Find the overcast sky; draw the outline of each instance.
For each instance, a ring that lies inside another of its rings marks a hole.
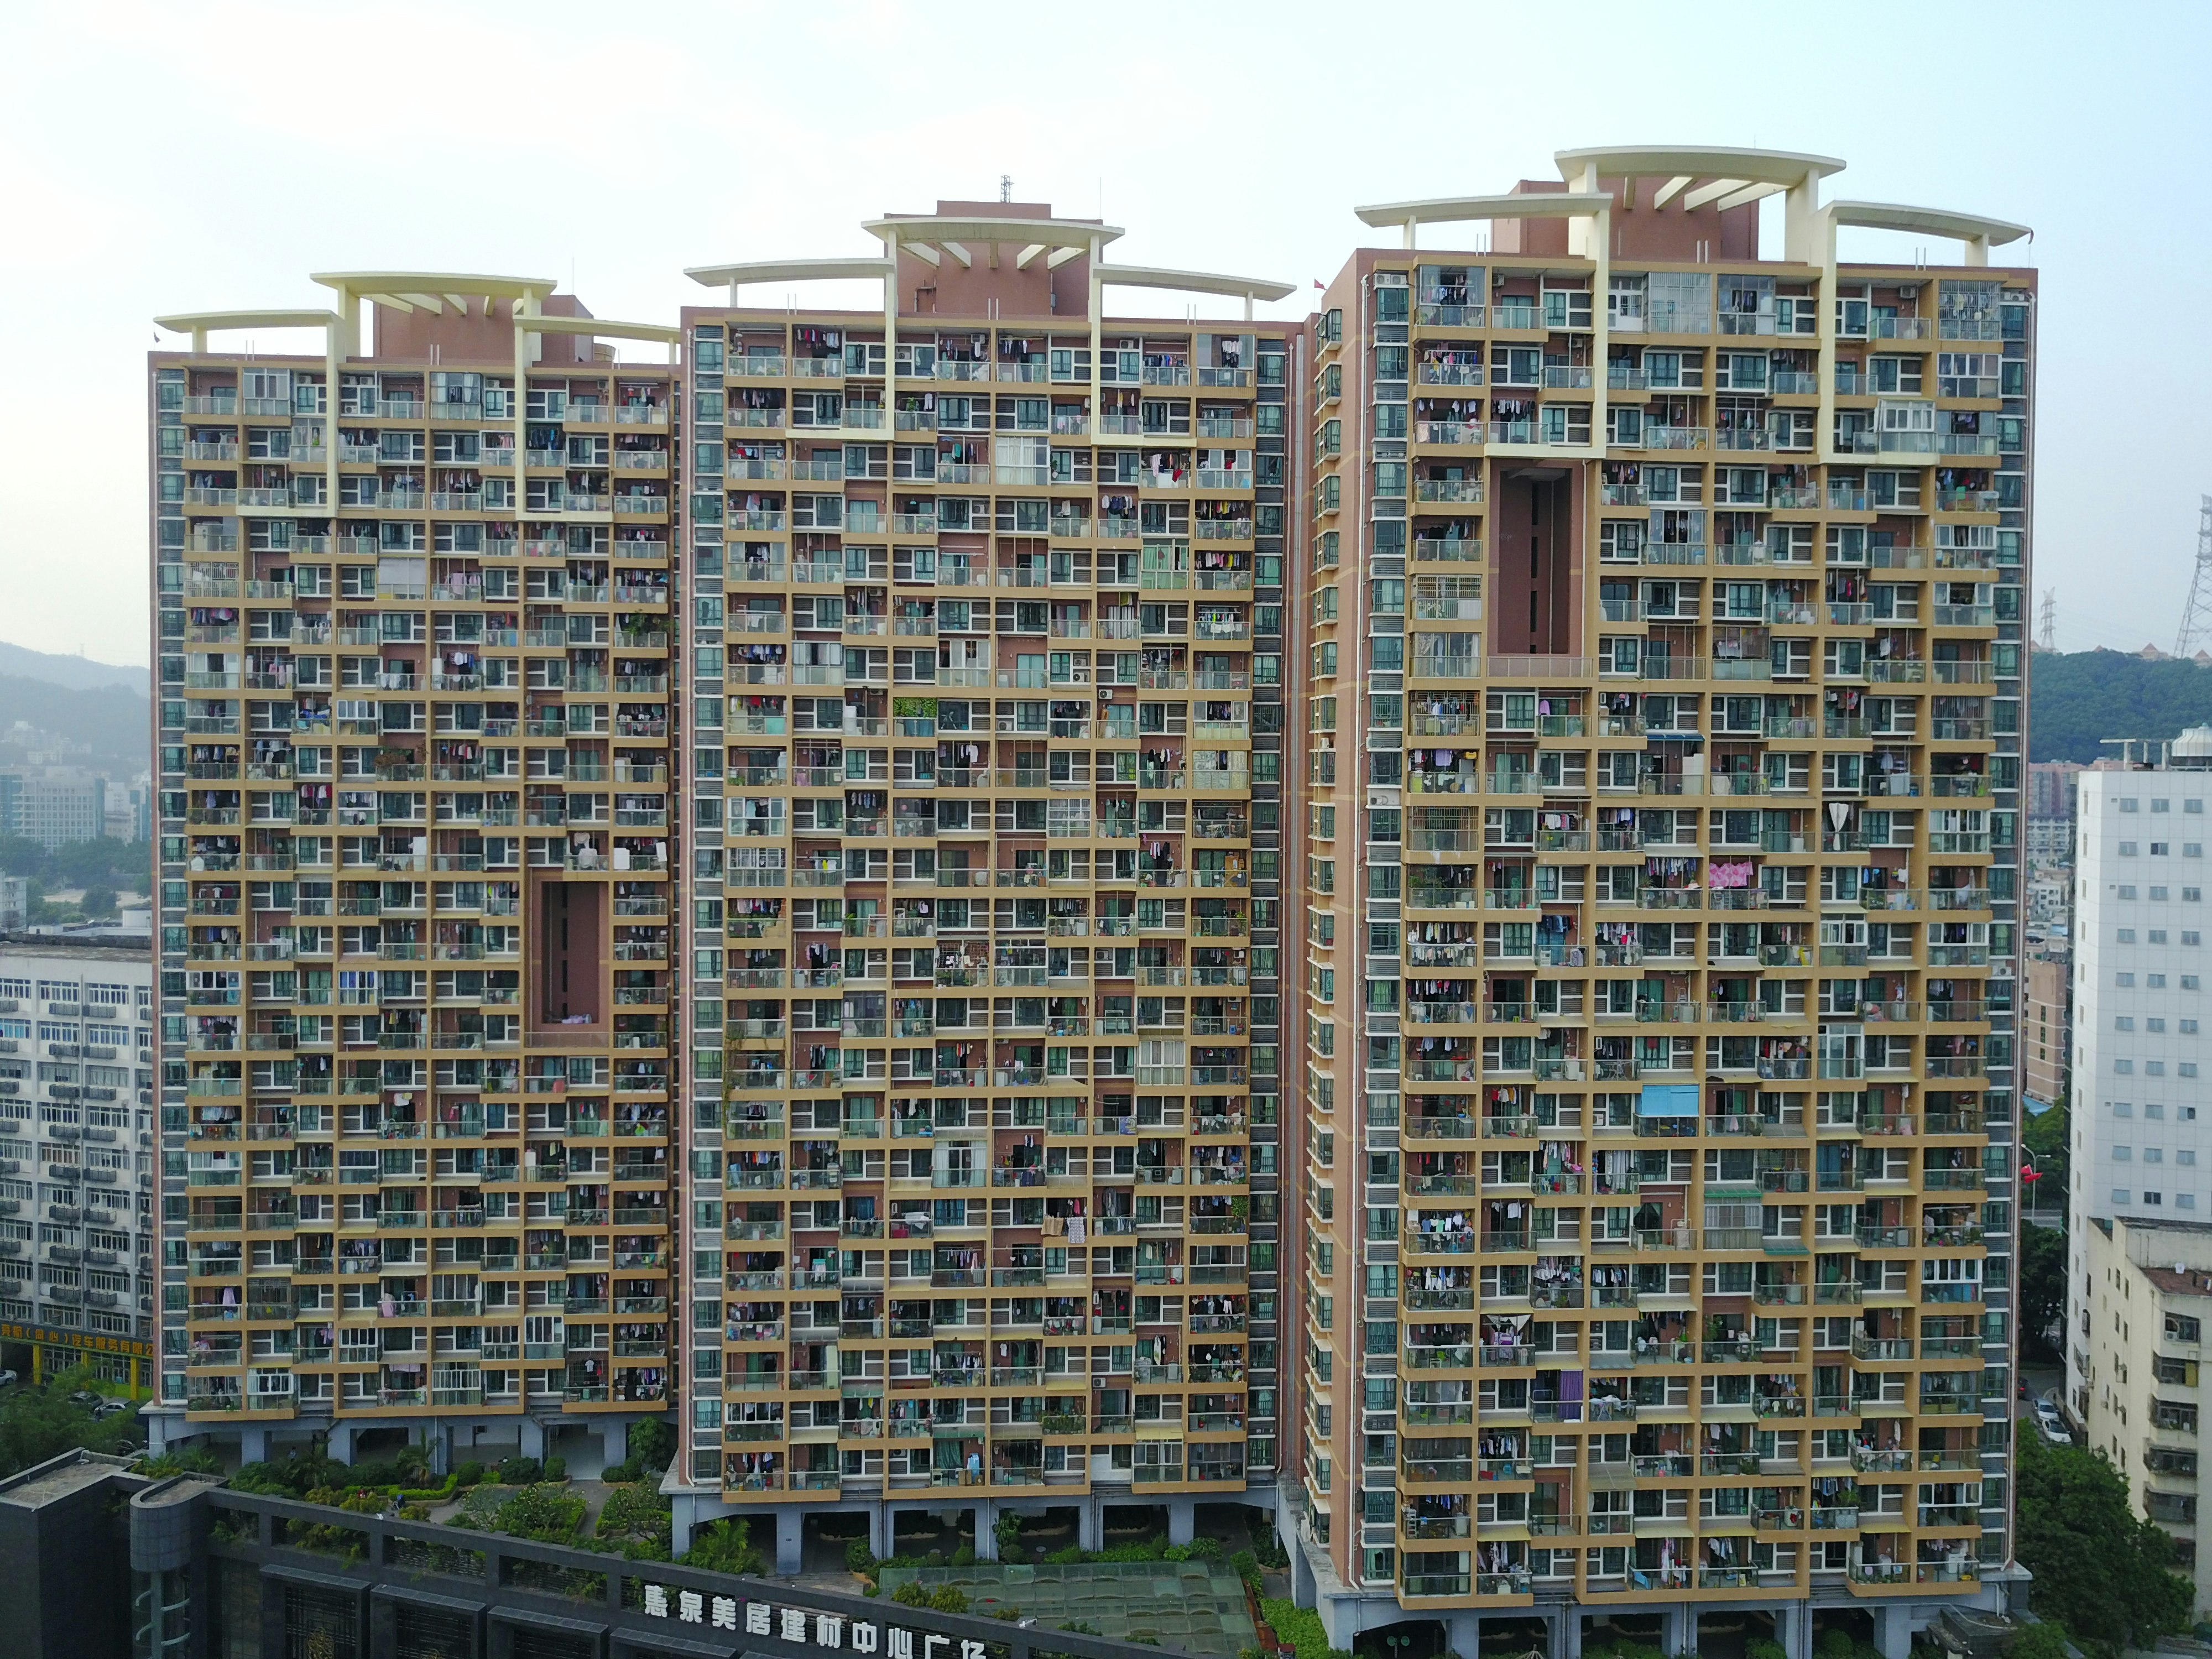
[[[1767,145],[1844,158],[1829,194],[1958,208],[2032,223],[2043,282],[2035,588],[2056,590],[2061,647],[2170,646],[2194,558],[2200,495],[2212,492],[2212,448],[2183,391],[2208,368],[2208,20],[2203,6],[1928,4],[1853,9],[1586,4],[1556,12],[1464,3],[1368,17],[1359,7],[1115,4],[1081,18],[1048,6],[757,5],[386,3],[350,8],[258,0],[76,0],[11,9],[0,58],[0,436],[18,459],[0,474],[0,639],[126,664],[147,661],[143,360],[157,312],[323,303],[310,270],[397,267],[557,276],[599,315],[661,321],[701,291],[681,271],[708,261],[874,252],[861,219],[998,190],[1125,226],[1124,260],[1310,281],[1332,273],[1362,237],[1355,203],[1502,189],[1519,176],[1556,177],[1556,149],[1632,141]],[[1909,257],[1902,240],[1856,233],[1845,255]]]

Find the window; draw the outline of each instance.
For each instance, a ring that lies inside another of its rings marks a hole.
[[[2175,1161],[2179,1166],[2194,1166],[2197,1161],[2197,1154],[2193,1149],[2184,1148],[2177,1150]]]
[[[2147,1147],[2143,1149],[2142,1161],[2148,1164],[2160,1164],[2163,1160],[2162,1149],[2156,1147]]]
[[[2154,857],[2161,857],[2170,855],[2170,842],[2154,841],[2149,843],[2149,854]]]
[[[2115,1146],[2112,1150],[2112,1157],[2115,1162],[2127,1162],[2132,1159],[2132,1147],[2126,1146]]]
[[[2196,1035],[2198,1031],[2198,1022],[2193,1018],[2184,1018],[2179,1021],[2179,1031],[2184,1035]]]
[[[2146,940],[2149,945],[2161,945],[2167,942],[2167,930],[2157,928],[2146,930]]]
[[[2150,802],[2150,809],[2154,814],[2169,812],[2171,809],[2171,799],[2163,798],[2153,798]]]
[[[2123,813],[2134,813],[2139,811],[2139,801],[2135,798],[2116,798],[2115,804],[2118,811]]]
[[[2117,987],[2124,988],[2131,988],[2136,984],[2136,976],[2132,972],[2121,971],[2115,974],[2115,983]]]
[[[2184,975],[2179,976],[2179,985],[2181,989],[2186,991],[2194,991],[2199,989],[2199,976],[2193,975]]]
[[[2124,857],[2133,857],[2138,854],[2138,843],[2133,841],[2122,841],[2118,845],[2118,854]]]
[[[2202,815],[2203,811],[2203,802],[2202,799],[2186,799],[2184,802],[2184,814],[2192,814]]]
[[[2145,1029],[2147,1032],[2163,1033],[2166,1029],[2166,1022],[2162,1017],[2147,1017],[2145,1020]]]
[[[2116,943],[2133,945],[2136,941],[2136,931],[2131,928],[2120,928],[2116,930]]]
[[[2164,988],[2167,978],[2164,974],[2153,973],[2146,975],[2145,982],[2148,988]]]
[[[2133,884],[2119,884],[2117,889],[2117,896],[2123,901],[2132,901],[2137,897],[2137,889]]]
[[[2200,932],[2194,930],[2182,930],[2180,939],[2181,945],[2185,947],[2192,947],[2199,945],[2201,939]]]
[[[2203,856],[2202,842],[2188,842],[2183,843],[2182,854],[2185,858],[2200,858]]]
[[[2158,1191],[2146,1190],[2142,1195],[2142,1202],[2147,1206],[2160,1206],[2162,1202],[2161,1194]]]
[[[2113,1188],[2112,1191],[2112,1201],[2119,1205],[2126,1205],[2131,1201],[2130,1189],[2124,1188]]]
[[[2174,1204],[2178,1209],[2192,1210],[2197,1206],[2194,1194],[2184,1193],[2176,1194]]]
[[[2114,1029],[2119,1031],[2132,1031],[2135,1028],[2134,1018],[2128,1016],[2115,1016]]]
[[[2201,888],[2191,886],[2184,886],[2182,890],[2182,899],[2184,902],[2201,902]]]
[[[2126,1118],[2132,1115],[2132,1103],[2126,1101],[2108,1103],[2112,1115],[2116,1117]]]
[[[2166,886],[2153,884],[2148,890],[2149,898],[2154,902],[2166,901],[2169,896],[2169,890]]]
[[[2133,1072],[2133,1062],[2131,1059],[2121,1058],[2114,1060],[2113,1069],[2115,1073],[2120,1075],[2131,1075]]]

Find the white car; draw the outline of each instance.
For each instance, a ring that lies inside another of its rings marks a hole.
[[[2071,1436],[2063,1421],[2057,1413],[2047,1409],[2039,1409],[2036,1420],[2047,1441],[2054,1444],[2071,1444]]]

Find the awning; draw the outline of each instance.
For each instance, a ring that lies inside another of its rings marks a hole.
[[[1695,1085],[1646,1085],[1640,1090],[1638,1115],[1650,1118],[1696,1118],[1699,1112],[1699,1086]]]

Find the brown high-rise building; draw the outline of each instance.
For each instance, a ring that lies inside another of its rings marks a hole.
[[[672,369],[618,361],[597,336],[674,339],[673,331],[593,322],[548,281],[381,272],[322,276],[331,308],[164,319],[192,344],[150,358],[158,814],[162,1262],[158,1437],[234,1437],[248,1458],[325,1435],[338,1455],[426,1441],[432,1461],[599,1449],[618,1458],[627,1423],[665,1410],[670,1390],[672,635],[678,427]],[[211,332],[309,326],[325,331],[322,354],[289,357],[211,349]]]
[[[1795,1656],[1820,1609],[1865,1608],[1891,1656],[1948,1598],[1994,1596],[2008,1565],[2014,988],[2033,274],[1987,264],[2021,228],[1960,215],[1820,199],[1838,161],[1767,152],[1626,149],[1562,152],[1559,179],[1495,196],[1361,210],[1403,246],[1358,252],[1330,285],[1313,328],[1311,532],[1293,580],[1293,912],[1307,966],[1285,1002],[1299,1293],[1292,1393],[1302,1549],[1332,1639],[1413,1615],[1441,1619],[1456,1652],[1513,1620],[1555,1655],[1577,1652],[1586,1618],[1656,1613],[1668,1652],[1692,1650],[1699,1618],[1758,1610]],[[1839,264],[1837,232],[1862,225],[1964,240],[1963,264]],[[1779,197],[1780,258],[1761,258],[1755,202]],[[1454,250],[1431,227],[1469,220],[1494,230]]]
[[[680,1518],[774,1514],[779,1561],[794,1564],[810,1515],[864,1510],[878,1553],[891,1553],[900,1511],[963,1511],[987,1556],[998,1513],[1073,1511],[1080,1542],[1096,1545],[1109,1504],[1161,1508],[1170,1537],[1189,1539],[1197,1502],[1271,1490],[1277,1458],[1276,1054],[1283,583],[1297,330],[1249,319],[1287,285],[1112,264],[1115,228],[1023,203],[954,203],[870,222],[882,257],[696,270],[725,301],[687,308],[692,810],[690,1158],[697,1188],[685,1211],[694,1283]],[[747,307],[742,286],[859,275],[881,283],[881,305],[865,311]],[[1106,295],[1127,285],[1243,299],[1243,321],[1121,316]]]

